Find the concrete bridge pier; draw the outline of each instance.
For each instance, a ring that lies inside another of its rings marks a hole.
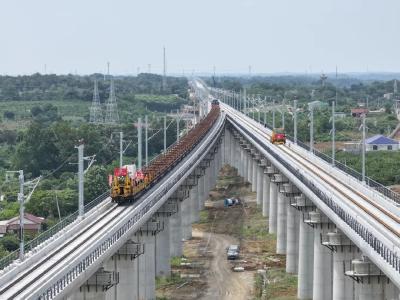
[[[279,192],[278,195],[277,217],[277,234],[276,253],[279,254],[286,254],[287,234],[287,201],[286,197],[284,193]]]
[[[242,160],[242,143],[240,137],[240,135],[237,141],[238,151],[238,155],[237,166],[238,166],[237,170],[238,176],[242,177],[242,169],[243,165]]]
[[[229,156],[230,152],[230,132],[228,129],[225,129],[223,139],[223,149],[224,147],[223,155],[223,160],[225,164],[230,164],[230,160]]]
[[[205,196],[204,183],[205,177],[204,175],[200,177],[198,181],[198,193],[197,195],[198,197],[197,202],[198,200],[199,210],[205,209],[204,208]],[[204,168],[203,171],[204,172],[205,172]]]
[[[262,203],[263,201],[262,210],[262,214],[264,217],[268,217],[269,215],[269,208],[270,188],[270,179],[268,175],[267,170],[268,169],[264,168],[263,173],[263,179],[262,198]]]
[[[218,146],[217,151],[218,149],[217,156],[217,162],[218,160],[217,169],[217,178],[219,173],[219,172],[223,166],[222,157],[222,150],[221,141],[222,141],[221,138],[218,142]],[[235,149],[236,151],[236,146]],[[236,157],[236,154],[235,155]]]
[[[313,299],[323,299],[332,300],[332,253],[328,248],[322,245],[321,236],[325,233],[335,228],[333,223],[330,222],[328,218],[317,209],[317,210],[309,212],[308,218],[305,222],[314,228],[314,250],[313,293]]]
[[[232,140],[231,144],[232,150],[231,148],[232,154],[232,160],[230,165],[234,168],[238,169],[237,158],[237,146],[238,148],[237,141],[237,134],[236,132],[232,132]]]
[[[248,167],[249,169],[248,162],[248,155],[246,146],[247,147],[245,143],[243,146],[242,152],[243,156],[242,163],[242,176],[245,182],[248,182]]]
[[[240,146],[240,158],[238,164],[239,162],[239,175],[244,178],[244,158],[243,141],[241,137],[239,144]]]
[[[276,197],[275,195],[276,201],[274,198],[271,202],[271,206],[277,206],[273,208],[276,215],[274,222],[276,227],[277,243],[276,250],[278,254],[286,254],[286,209],[287,202],[285,198],[286,198],[284,194],[280,193],[280,189],[283,183],[288,183],[287,179],[281,174],[279,173],[274,175],[272,179],[271,179],[276,187]],[[274,216],[270,212],[270,219]]]
[[[296,197],[301,195],[299,191],[296,186],[290,183],[282,185],[282,192],[286,197],[287,202],[286,207],[287,221],[286,226],[286,273],[298,273],[299,248],[299,227],[300,213],[290,205]]]
[[[118,272],[119,282],[118,284],[113,286],[107,290],[106,299],[109,300],[139,300],[139,288],[138,284],[139,280],[138,265],[138,257],[144,253],[144,245],[138,242],[138,237],[133,235],[108,261],[104,264],[104,269]]]
[[[304,222],[304,215],[308,215],[311,210],[315,209],[311,201],[305,198],[303,194],[298,196],[294,197],[294,201],[291,206],[299,211],[300,215],[299,220],[299,240],[298,285],[298,291],[297,295],[298,299],[304,300],[308,299],[312,299],[313,295],[313,273],[314,251],[314,235],[313,228]]]
[[[209,167],[205,168],[205,173],[203,183],[203,207],[205,203],[209,196],[209,179],[208,181],[209,173]]]
[[[400,291],[398,287],[397,289],[397,286],[393,284],[393,282],[389,280],[386,280],[384,284],[384,295],[386,299],[394,299],[396,300],[400,299]]]
[[[100,268],[97,272],[90,277],[89,280],[76,291],[68,297],[68,300],[107,300],[107,292],[110,288],[115,287],[118,283],[118,272],[110,271],[105,271],[104,268]]]
[[[156,235],[163,229],[162,224],[159,219],[155,218],[150,220],[134,234],[137,236],[139,243],[144,244],[144,254],[139,256],[138,261],[138,269],[139,273],[138,280],[138,291],[139,299],[146,299],[153,300],[157,297],[155,296],[156,258]],[[170,251],[167,248],[166,251]]]
[[[215,160],[213,156],[211,154],[210,156],[210,161],[209,172],[209,176],[208,181],[209,181],[208,185],[210,191],[214,185],[214,178]]]
[[[354,299],[354,282],[349,276],[345,276],[344,267],[346,263],[350,263],[354,257],[354,254],[357,249],[355,245],[342,233],[338,230],[332,232],[328,232],[327,234],[322,236],[323,240],[322,244],[331,250],[333,254],[333,274],[332,283],[333,287],[332,292],[332,300],[350,300]]]
[[[183,239],[187,240],[191,238],[192,236],[191,216],[191,210],[190,199],[189,197],[185,197],[185,199],[181,202],[182,220],[181,224],[182,226],[182,235]]]
[[[249,145],[247,149],[248,153],[247,164],[248,169],[247,170],[247,181],[251,183],[252,183],[253,165],[251,153],[252,149],[250,145]]]
[[[182,201],[184,199],[176,198],[176,202],[177,212],[170,217],[169,223],[170,253],[170,257],[178,257],[182,256],[183,252],[182,237],[183,237],[182,232],[182,207],[181,209]]]
[[[261,206],[262,209],[263,201],[263,181],[264,173],[265,161],[264,159],[260,159],[258,160],[257,171],[257,205]]]
[[[251,183],[252,183],[251,190],[252,192],[256,192],[257,190],[257,172],[259,155],[254,148],[251,152],[252,165],[252,169],[251,178],[252,178]]]
[[[232,166],[234,166],[235,162],[235,141],[234,134],[232,133],[230,133],[230,163],[228,163]]]
[[[199,210],[198,191],[198,184],[197,185],[193,186],[191,190],[190,191],[189,197],[190,203],[190,220],[191,224],[199,221]],[[197,184],[198,182],[198,180],[197,178]]]
[[[396,299],[398,298],[393,298],[393,294],[394,290],[393,288],[386,290],[386,292],[392,297],[386,297],[385,293],[385,288],[389,286],[389,281],[384,274],[380,271],[378,267],[370,261],[368,257],[362,256],[361,258],[352,260],[351,265],[351,269],[345,272],[345,276],[346,275],[356,280],[356,289],[358,296],[358,300],[377,300]]]
[[[241,160],[240,162],[241,156],[240,138],[240,137],[238,134],[235,139],[235,166],[237,170],[238,174],[240,174]]]
[[[164,229],[155,236],[155,268],[156,276],[162,276],[166,277],[171,275],[170,254],[170,223],[170,218],[167,213],[162,213],[161,217],[162,227]]]
[[[203,159],[204,165],[205,163],[204,178],[204,194],[205,199],[204,202],[208,199],[210,188],[210,183],[211,169],[210,171],[211,165],[211,159],[209,154],[204,161]]]
[[[269,217],[269,233],[277,233],[277,209],[278,201],[277,196],[278,198],[278,185],[274,182],[272,178],[271,177],[270,188],[270,196]]]

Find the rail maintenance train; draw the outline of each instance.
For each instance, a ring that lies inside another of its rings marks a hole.
[[[189,153],[207,133],[219,117],[220,113],[219,100],[212,100],[211,109],[207,116],[204,118],[183,137],[176,143],[167,149],[166,153],[159,155],[147,166],[141,170],[137,170],[133,165],[127,165],[120,168],[115,168],[113,173],[109,178],[111,189],[111,200],[121,205],[135,202],[136,200],[161,179]]]
[[[271,137],[270,139],[271,143],[276,144],[285,144],[286,142],[286,135],[284,131],[284,128],[274,128],[272,131]]]

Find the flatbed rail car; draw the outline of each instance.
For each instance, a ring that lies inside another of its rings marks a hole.
[[[144,192],[150,188],[164,176],[190,152],[201,140],[215,123],[220,113],[220,109],[218,105],[212,103],[212,107],[208,115],[202,120],[181,139],[180,141],[169,148],[166,153],[160,155],[153,160],[150,165],[142,169],[142,177],[139,181],[128,176],[113,176],[111,182],[111,197],[113,202],[117,202],[119,204],[128,204],[137,200]]]

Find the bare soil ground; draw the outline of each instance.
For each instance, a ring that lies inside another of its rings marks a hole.
[[[210,194],[210,198],[200,216],[200,222],[193,225],[193,239],[184,242],[184,260],[172,267],[175,280],[163,285],[157,289],[158,299],[175,299],[179,300],[198,299],[231,299],[236,300],[259,299],[296,299],[297,280],[294,276],[285,274],[285,257],[275,253],[276,243],[274,235],[268,234],[268,220],[261,215],[260,209],[256,206],[255,193],[251,193],[248,184],[238,177],[235,170],[226,166],[221,172],[216,188]],[[241,248],[239,260],[229,262],[226,257],[226,248],[231,244],[239,244]],[[223,199],[227,197],[241,198],[242,205],[229,207],[224,207]],[[259,269],[266,270],[267,277],[266,286],[258,273]],[[245,267],[243,272],[233,272],[235,266]]]

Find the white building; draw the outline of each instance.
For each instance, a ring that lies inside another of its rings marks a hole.
[[[386,137],[382,135],[376,135],[367,139],[366,140],[366,151],[390,150],[399,150],[399,142],[395,140]]]

